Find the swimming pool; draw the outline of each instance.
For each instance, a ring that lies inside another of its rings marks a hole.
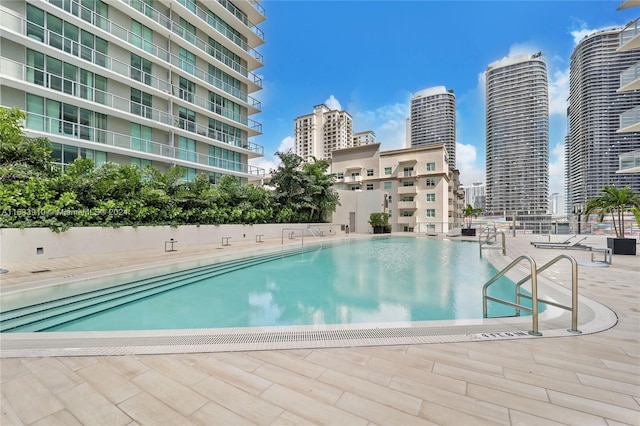
[[[105,296],[101,288],[88,292],[77,302],[78,295],[57,298],[57,305],[51,306],[51,301],[37,305],[30,321],[12,310],[2,313],[2,330],[12,332],[37,331],[91,331],[184,329],[401,323],[440,320],[482,320],[482,285],[498,272],[488,261],[479,258],[477,243],[409,237],[379,237],[362,240],[350,240],[290,251],[250,257],[239,261],[219,263],[150,279],[139,279],[121,285],[125,288],[117,297]],[[493,296],[513,301],[513,283],[505,278],[491,288]],[[490,303],[490,317],[513,315],[513,308]]]

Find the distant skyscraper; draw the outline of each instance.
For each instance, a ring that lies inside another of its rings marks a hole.
[[[319,159],[330,159],[332,150],[347,148],[353,146],[352,118],[350,114],[344,111],[332,110],[325,105],[321,104],[314,107],[314,113],[298,117],[294,120],[295,132],[295,153],[308,161],[312,157]]]
[[[465,194],[465,206],[470,205],[474,208],[479,208],[483,210],[483,213],[486,209],[486,204],[485,185],[481,182],[473,182],[473,186],[465,186],[463,187]]]
[[[370,130],[362,132],[356,133],[353,134],[353,142],[352,146],[357,146],[366,145],[370,144],[375,143],[376,139],[375,133]]]
[[[486,173],[487,211],[491,214],[498,214],[516,212],[521,215],[544,215],[548,208],[549,177],[548,173],[549,155],[549,112],[547,71],[545,62],[540,58],[541,54],[501,60],[490,64],[486,72]]]
[[[621,127],[621,114],[636,114],[640,106],[640,93],[639,89],[620,91],[621,74],[625,71],[637,72],[637,64],[640,60],[640,50],[616,51],[620,44],[620,35],[622,28],[612,28],[591,34],[582,39],[571,55],[569,104],[568,113],[569,134],[565,146],[566,204],[567,213],[571,213],[577,209],[582,209],[587,200],[598,195],[601,188],[609,184],[619,187],[630,186],[636,191],[640,191],[640,174],[615,174],[619,167],[619,155],[628,152],[640,149],[640,132],[636,131],[618,132]]]
[[[456,148],[456,135],[455,131],[456,117],[456,107],[455,96],[452,90],[447,91],[444,86],[437,86],[419,91],[411,98],[410,109],[410,119],[407,127],[408,131],[407,139],[411,142],[407,144],[411,147],[445,145],[448,153],[448,163],[451,168],[455,168]]]

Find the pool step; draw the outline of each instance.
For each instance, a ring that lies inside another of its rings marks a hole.
[[[62,298],[5,312],[0,315],[0,329],[3,333],[7,331],[22,332],[44,331],[68,322],[72,321],[146,298],[213,277],[263,263],[308,252],[312,249],[295,249],[286,251],[250,257],[192,269],[140,280]]]

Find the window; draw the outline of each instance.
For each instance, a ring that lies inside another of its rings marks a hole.
[[[177,158],[180,159],[195,162],[196,160],[196,144],[195,140],[187,138],[180,136],[178,142]]]
[[[434,187],[436,186],[436,182],[435,178],[427,178],[426,181],[426,186],[429,187]]]
[[[414,182],[412,181],[404,181],[403,184],[404,187],[412,187],[414,186]]]
[[[389,205],[390,204],[392,203],[392,197],[390,194],[387,199]]]
[[[372,190],[374,189],[374,185],[372,183],[368,183],[366,186],[367,191],[368,190]]]
[[[152,95],[141,91],[137,89],[131,88],[131,113],[148,118],[152,118]]]
[[[383,185],[384,185],[384,190],[391,190],[392,188],[392,182],[390,181],[385,181]]]
[[[369,177],[375,176],[374,175],[374,169],[367,169],[366,173],[368,174],[365,174]]]
[[[429,202],[435,202],[436,195],[434,194],[426,194],[426,201]]]
[[[147,85],[151,85],[152,67],[152,62],[137,55],[131,53],[131,78],[137,81],[142,82]]]
[[[426,217],[435,217],[435,209],[427,209],[426,212]]]
[[[194,98],[193,94],[195,91],[195,83],[192,82],[183,77],[179,77],[179,97],[185,101],[193,103],[193,98]]]
[[[392,216],[392,210],[388,210],[388,217],[391,218]]]
[[[188,22],[188,21],[181,17],[180,20],[180,25],[184,30],[183,37],[192,44],[196,42],[195,41],[196,30],[194,25]]]
[[[401,201],[406,202],[412,202],[414,201],[414,197],[412,196],[403,196],[401,199]]]
[[[431,163],[426,163],[426,170],[429,171],[434,171],[436,170],[436,166],[435,162],[429,162]]]
[[[387,175],[387,176],[392,174],[392,168],[390,167],[385,167],[384,172],[385,170],[385,175]]]
[[[179,107],[179,118],[178,127],[195,133],[195,112],[187,109],[183,107]]]
[[[181,47],[180,47],[179,51],[180,67],[183,70],[191,74],[195,73],[196,58],[194,54]]]
[[[413,172],[414,170],[413,166],[405,166],[403,169],[403,176],[408,177],[413,176]]]
[[[152,128],[135,123],[131,123],[130,131],[131,137],[131,149],[146,152],[153,152],[152,135]]]
[[[412,217],[413,215],[413,211],[409,211],[406,210],[402,211],[401,216],[404,217]]]
[[[209,165],[230,170],[243,171],[243,155],[240,153],[219,147],[209,146]]]
[[[139,21],[132,20],[131,24],[131,28],[132,34],[130,41],[133,45],[142,49],[149,53],[154,53],[153,38],[153,30],[143,25]]]
[[[343,179],[344,177],[344,172],[338,172],[337,175],[337,179]]]
[[[141,170],[148,166],[151,166],[152,164],[151,160],[135,158],[131,158],[130,160],[130,164],[136,166],[137,166],[137,168]]]

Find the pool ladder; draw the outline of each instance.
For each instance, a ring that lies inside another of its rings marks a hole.
[[[488,302],[489,300],[516,308],[516,316],[520,316],[520,311],[524,310],[532,313],[532,330],[528,332],[530,335],[539,336],[543,336],[538,330],[538,303],[540,302],[570,311],[572,314],[572,321],[571,328],[566,331],[572,333],[582,333],[577,327],[578,315],[578,266],[576,261],[573,257],[563,254],[556,257],[541,267],[537,269],[535,260],[530,256],[524,255],[518,257],[483,286],[483,317],[488,318]],[[571,306],[565,306],[549,300],[538,299],[537,278],[539,274],[562,259],[566,259],[571,263],[572,277],[572,297]],[[530,267],[530,274],[517,283],[515,289],[515,303],[493,297],[488,295],[488,288],[523,260],[529,261]],[[522,293],[522,285],[531,279],[531,296]],[[521,298],[531,299],[532,303],[532,308],[520,304]]]
[[[482,253],[483,249],[501,249],[503,255],[506,255],[506,245],[505,234],[503,231],[499,231],[495,228],[487,228],[479,235],[478,242],[479,242],[480,258],[482,258]],[[497,237],[498,233],[501,234],[501,246],[492,246],[488,244],[492,239],[494,243],[497,243]]]

